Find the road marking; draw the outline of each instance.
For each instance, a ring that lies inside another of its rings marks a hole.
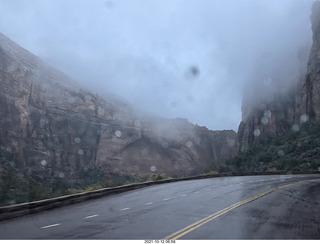
[[[181,194],[183,195],[179,195],[182,197],[188,196],[185,194]]]
[[[131,209],[129,208],[122,208],[124,209],[120,209],[120,211],[123,211]]]
[[[167,198],[163,199],[163,201],[167,201],[171,199],[172,198]]]
[[[145,205],[150,205],[154,203],[155,202],[151,202],[144,204]]]
[[[54,224],[46,226],[41,227],[41,229],[44,229],[53,227],[61,225],[61,223],[56,223],[58,224]]]
[[[176,232],[163,238],[163,240],[175,240],[198,228],[207,223],[230,211],[238,207],[248,203],[264,196],[270,193],[279,189],[293,185],[295,183],[290,183],[292,184],[288,184],[276,187],[266,191],[247,199],[234,204],[228,207],[210,215]]]
[[[92,215],[90,216],[84,217],[84,219],[88,219],[93,218],[99,216],[97,215]]]

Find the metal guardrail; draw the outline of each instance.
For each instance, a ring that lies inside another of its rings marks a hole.
[[[217,177],[236,176],[266,175],[277,175],[300,174],[315,174],[320,173],[319,171],[311,172],[258,172],[236,173],[235,172],[215,174],[211,175],[202,175],[189,177],[168,179],[162,180],[139,183],[107,188],[100,189],[88,192],[80,193],[69,195],[62,196],[54,198],[31,202],[0,207],[0,221],[35,213],[43,211],[85,201],[92,199],[95,199],[110,195],[117,194],[128,191],[154,185],[173,182],[188,180],[193,180],[211,178]]]

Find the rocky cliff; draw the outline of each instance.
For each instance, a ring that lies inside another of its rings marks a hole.
[[[280,134],[291,129],[297,132],[301,125],[309,120],[320,120],[320,2],[318,1],[313,4],[311,17],[313,36],[313,44],[309,56],[308,62],[303,50],[298,51],[299,62],[296,77],[290,77],[291,74],[281,75],[282,67],[278,67],[272,74],[272,79],[268,76],[263,78],[259,85],[250,90],[245,92],[242,107],[242,120],[239,126],[238,132],[239,150],[246,150],[255,141],[266,136]],[[269,86],[271,82],[276,83],[271,90]],[[283,87],[282,84],[290,84]]]
[[[103,98],[81,87],[69,77],[46,64],[37,57],[19,46],[0,33],[0,151],[2,155],[10,155],[10,163],[12,167],[31,172],[42,179],[49,180],[59,178],[71,182],[75,182],[83,177],[90,176],[90,172],[96,170],[104,174],[138,176],[147,177],[154,173],[164,173],[168,176],[178,177],[199,174],[222,163],[237,152],[236,132],[232,131],[211,131],[204,127],[196,126],[183,119],[165,119],[136,115],[131,107],[121,102],[111,98]]]
[[[296,106],[297,114],[301,116],[301,115],[306,114],[310,119],[320,121],[320,2],[318,1],[313,4],[311,18],[313,37],[313,44],[310,53],[309,60],[307,65],[307,69],[306,76],[303,83],[299,85],[297,97],[297,102]]]

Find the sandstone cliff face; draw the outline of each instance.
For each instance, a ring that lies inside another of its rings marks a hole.
[[[242,107],[242,120],[239,126],[238,132],[239,150],[246,150],[252,143],[260,138],[270,135],[275,135],[291,129],[295,131],[299,130],[299,126],[309,120],[320,120],[320,2],[318,1],[313,4],[311,19],[313,35],[313,45],[310,52],[306,73],[302,74],[304,78],[294,80],[290,89],[282,90],[278,88],[268,93],[264,86],[260,91],[256,89],[253,91],[259,95],[257,99],[246,98],[248,94],[244,93],[244,99]],[[281,79],[277,82],[281,83]],[[304,71],[302,67],[301,72]]]
[[[237,148],[236,135],[235,131],[211,131],[204,127],[199,127],[181,119],[167,119],[140,117],[134,114],[132,108],[125,104],[111,99],[106,100],[80,87],[70,78],[46,64],[39,59],[1,34],[0,35],[0,150],[13,156],[15,167],[32,171],[44,180],[58,177],[72,181],[93,169],[97,169],[107,173],[113,173],[125,175],[140,175],[147,176],[153,173],[165,173],[169,176],[177,177],[201,173],[211,167],[216,166],[236,154]]]
[[[304,82],[300,86],[299,92],[297,95],[297,112],[299,115],[306,114],[312,119],[319,121],[320,119],[320,2],[318,1],[313,4],[311,19],[313,35],[313,44],[311,49],[308,63],[306,76]]]

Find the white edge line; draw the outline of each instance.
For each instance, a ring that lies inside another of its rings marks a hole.
[[[172,199],[170,198],[167,198],[163,199],[163,201],[166,201]]]
[[[61,225],[61,223],[56,223],[58,224],[54,224],[46,226],[41,227],[41,229],[44,229],[53,227]]]
[[[83,218],[86,219],[97,217],[99,215],[93,215],[89,216]]]
[[[145,204],[143,205],[150,205],[154,203],[155,202],[149,202]]]
[[[122,208],[124,209],[120,209],[120,211],[123,211],[131,209],[129,208]]]

